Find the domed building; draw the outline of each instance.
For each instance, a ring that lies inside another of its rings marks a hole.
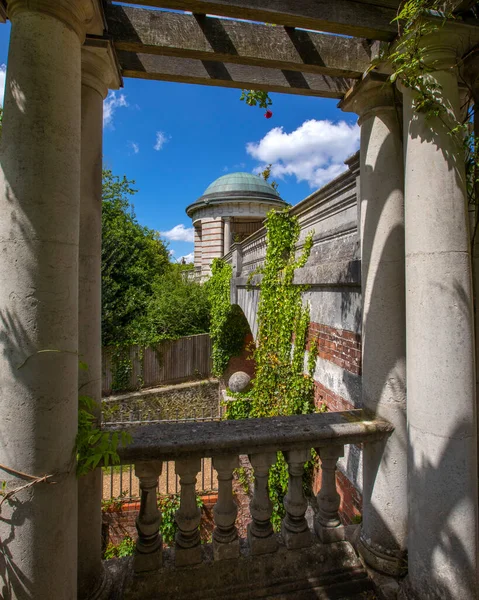
[[[192,219],[195,231],[194,248],[194,260],[195,270],[205,276],[210,273],[210,266],[213,258],[222,257],[228,253],[233,242],[241,241],[262,227],[266,215],[273,208],[281,210],[287,206],[276,190],[261,177],[250,173],[238,172],[222,176],[211,183],[200,198],[186,208],[187,215]]]

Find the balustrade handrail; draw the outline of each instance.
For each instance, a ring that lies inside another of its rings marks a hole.
[[[390,423],[384,420],[372,417],[360,409],[349,411],[278,417],[195,423],[161,423],[131,427],[132,443],[119,450],[121,462],[127,464],[155,460],[165,461],[178,459],[212,457],[236,454],[249,454],[293,450],[378,441],[388,436],[394,429]],[[107,427],[114,430],[119,427]]]

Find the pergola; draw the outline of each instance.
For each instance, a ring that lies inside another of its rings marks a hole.
[[[81,598],[101,598],[105,588],[100,551],[100,472],[76,481],[72,456],[77,429],[78,389],[101,401],[100,293],[102,120],[103,98],[127,77],[255,89],[341,99],[341,109],[359,114],[361,129],[361,172],[360,177],[363,315],[363,402],[366,409],[389,420],[396,428],[386,445],[369,445],[364,452],[364,510],[361,549],[367,563],[387,573],[402,572],[408,551],[409,588],[418,598],[437,597],[437,580],[457,590],[457,598],[477,598],[477,442],[472,275],[464,169],[461,153],[447,130],[414,111],[412,91],[395,89],[379,69],[363,75],[383,43],[395,40],[398,0],[136,0],[144,9],[98,0],[2,0],[0,15],[12,23],[1,148],[0,291],[1,340],[0,394],[0,461],[8,487],[25,483],[29,475],[48,475],[47,482],[30,487],[2,508],[0,524],[2,586],[7,598],[75,599]],[[472,50],[479,40],[477,25],[467,21],[468,1],[456,3],[466,18],[446,25],[428,41],[432,80],[440,84],[450,111],[460,112],[459,70],[476,93],[478,59]],[[424,559],[445,521],[450,532],[451,554]],[[78,355],[90,367],[78,375]],[[447,469],[438,472],[439,458],[446,456]],[[192,12],[188,14],[158,11],[155,7]],[[460,60],[467,54],[467,70]]]

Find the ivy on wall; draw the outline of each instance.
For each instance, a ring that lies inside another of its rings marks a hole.
[[[214,376],[219,377],[223,374],[231,357],[240,354],[243,348],[244,338],[250,330],[239,306],[230,304],[230,285],[232,274],[232,267],[223,260],[216,257],[211,264],[212,275],[206,283],[211,306],[210,323],[210,335],[212,343],[212,372]]]
[[[256,374],[249,393],[236,395],[236,399],[227,403],[226,417],[230,419],[295,415],[315,412],[313,375],[317,356],[317,346],[314,342],[310,348],[305,372],[305,353],[310,315],[308,306],[303,306],[302,295],[307,286],[293,284],[294,271],[306,265],[312,246],[312,232],[307,236],[300,256],[296,256],[296,247],[299,239],[300,227],[297,218],[288,209],[281,211],[271,211],[266,218],[266,253],[264,265],[258,272],[262,274],[258,312],[258,334],[253,356],[256,366]],[[287,491],[288,479],[287,466],[282,454],[278,452],[277,463],[270,469],[269,482],[269,492],[273,507],[272,523],[275,529],[279,529],[284,512],[283,500]],[[310,489],[313,464],[311,460],[305,468],[305,489]]]

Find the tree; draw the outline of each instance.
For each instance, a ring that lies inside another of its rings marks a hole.
[[[110,170],[103,170],[102,225],[102,336],[104,345],[135,342],[141,337],[140,324],[159,278],[169,269],[169,257],[167,248],[157,232],[139,224],[129,200],[137,191],[131,187],[135,182],[113,175]]]

